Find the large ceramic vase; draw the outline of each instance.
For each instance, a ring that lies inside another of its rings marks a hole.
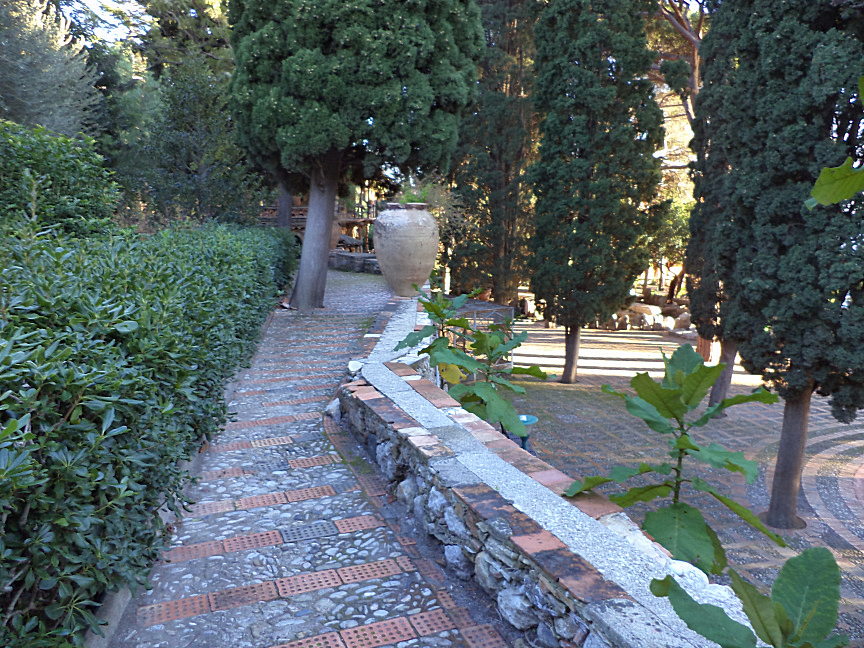
[[[410,203],[403,205],[396,203],[387,203],[387,209],[380,213],[374,224],[373,236],[375,253],[382,273],[390,286],[397,295],[408,297],[416,295],[413,284],[421,286],[427,281],[434,265],[438,250],[439,234],[437,224],[424,203]]]

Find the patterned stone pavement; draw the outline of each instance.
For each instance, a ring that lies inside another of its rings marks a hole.
[[[177,525],[172,547],[151,573],[152,589],[140,590],[129,606],[109,646],[115,648],[371,648],[375,646],[493,648],[524,645],[522,639],[498,619],[488,601],[468,583],[455,580],[438,566],[425,539],[415,537],[411,519],[388,495],[360,447],[323,413],[341,381],[348,361],[373,345],[395,303],[382,277],[329,272],[326,308],[308,315],[279,309],[271,318],[251,367],[240,372],[229,394],[235,420],[201,454],[193,470],[198,479],[187,492],[195,504]]]
[[[809,546],[826,546],[833,552],[843,572],[839,629],[851,636],[854,645],[864,645],[864,441],[864,422],[842,425],[831,416],[828,400],[815,395],[811,407],[807,452],[798,511],[807,524],[806,529],[781,532],[791,546],[779,548],[706,495],[688,500],[698,504],[719,536],[737,570],[768,589],[783,561]],[[606,474],[615,464],[636,465],[643,461],[662,462],[667,458],[655,432],[626,412],[622,401],[599,390],[606,383],[619,390],[630,391],[629,380],[637,371],[648,371],[656,377],[662,375],[661,347],[669,356],[685,340],[652,332],[585,330],[582,336],[578,384],[522,382],[528,393],[513,398],[518,410],[540,417],[531,430],[531,447],[541,459],[572,476]],[[742,476],[700,468],[699,474],[720,487],[723,492],[757,512],[766,510],[783,415],[782,400],[775,405],[747,404],[730,409],[728,417],[710,422],[699,440],[715,441],[760,462],[760,479],[748,486]],[[528,330],[528,341],[515,353],[518,364],[537,363],[553,374],[563,368],[563,329],[545,329],[539,324],[518,323],[517,330]],[[748,392],[761,382],[737,367],[733,381],[733,392]],[[638,522],[649,508],[647,504],[627,511]]]

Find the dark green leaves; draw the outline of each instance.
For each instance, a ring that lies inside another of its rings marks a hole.
[[[790,559],[785,563],[772,588],[771,600],[782,605],[795,628],[794,640],[801,642],[807,641],[815,645],[826,637],[834,628],[837,620],[840,579],[840,571],[830,551],[822,547],[806,549],[801,555]]]
[[[776,648],[837,648],[847,645],[848,637],[831,634],[837,621],[840,578],[839,569],[829,550],[822,548],[810,548],[785,563],[773,586],[770,598],[742,579],[736,571],[730,570],[731,586],[742,603],[744,611],[759,639]],[[667,596],[676,612],[691,629],[726,648],[748,648],[755,645],[755,637],[742,625],[730,619],[719,607],[697,604],[669,575],[662,580],[652,580],[651,589],[656,596]]]
[[[148,238],[128,236],[81,241],[0,223],[0,274],[4,279],[0,307],[0,573],[6,628],[20,628],[12,639],[0,628],[0,646],[59,646],[56,636],[42,642],[56,619],[58,633],[70,634],[98,624],[90,611],[103,592],[143,581],[163,542],[163,525],[156,512],[164,503],[176,510],[184,501],[185,473],[176,462],[197,452],[202,437],[211,436],[226,419],[224,384],[252,349],[262,320],[272,310],[282,263],[294,253],[267,230],[237,230],[217,226],[164,232]]]
[[[783,646],[787,637],[793,632],[793,625],[788,618],[783,607],[762,594],[752,585],[743,580],[735,570],[730,570],[731,587],[741,601],[745,612],[757,636],[764,642],[774,646]]]
[[[725,552],[714,534],[707,525],[700,511],[686,504],[679,502],[646,514],[643,529],[664,547],[670,551],[675,559],[691,563],[706,573],[720,574],[726,566]]]
[[[625,400],[627,411],[641,419],[652,429],[663,434],[672,434],[674,430],[665,417],[660,413],[655,405],[639,397],[633,397],[617,392],[607,385],[603,385],[602,390],[606,393],[618,396]]]
[[[85,137],[81,140],[60,135],[40,127],[31,129],[6,121],[0,121],[0,199],[0,216],[6,221],[23,216],[38,217],[42,226],[59,225],[68,232],[78,235],[86,235],[111,230],[111,216],[118,197],[117,190],[95,149],[93,140]]]
[[[662,113],[654,99],[654,90],[646,75],[656,60],[646,43],[643,17],[654,12],[651,2],[594,3],[583,0],[558,0],[544,3],[535,27],[534,104],[540,117],[539,159],[529,172],[536,192],[535,214],[536,234],[530,238],[533,292],[546,317],[576,330],[595,316],[607,317],[626,300],[634,280],[647,265],[648,251],[645,240],[654,223],[647,205],[653,201],[660,178],[660,160],[653,155],[662,144]]]
[[[680,422],[688,410],[687,406],[682,400],[682,389],[669,389],[659,385],[645,373],[639,373],[631,380],[631,384],[641,399],[654,406],[661,417],[665,419],[673,418]],[[634,412],[628,406],[628,411]]]
[[[412,171],[420,167],[447,166],[456,143],[459,115],[475,96],[476,63],[483,39],[477,6],[463,0],[447,0],[433,3],[390,0],[368,3],[327,1],[316,4],[313,11],[305,0],[248,0],[231,4],[230,18],[237,69],[232,78],[233,109],[240,143],[255,160],[282,176],[307,168],[331,150],[344,151],[356,177],[379,175],[384,164]]]
[[[717,643],[723,648],[756,648],[756,637],[749,628],[729,618],[723,609],[716,606],[696,602],[671,576],[667,575],[663,580],[653,579],[650,586],[653,595],[661,597],[668,597],[675,611],[690,629]]]

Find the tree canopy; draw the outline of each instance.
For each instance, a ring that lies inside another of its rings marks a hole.
[[[566,327],[566,355],[562,383],[575,381],[580,327],[593,318],[608,316],[626,301],[635,279],[647,265],[646,232],[654,226],[651,209],[647,207],[655,195],[660,176],[660,160],[652,155],[663,144],[662,113],[653,98],[653,84],[645,77],[656,55],[647,48],[642,13],[651,10],[653,2],[609,2],[602,5],[585,0],[560,0],[545,7],[535,28],[537,54],[534,102],[542,114],[540,158],[532,171],[536,196],[536,233],[531,241],[533,274],[531,284],[543,314]]]
[[[533,80],[533,27],[539,5],[532,0],[484,0],[480,4],[486,41],[479,67],[479,100],[462,125],[454,175],[456,193],[461,197],[465,216],[476,226],[471,235],[458,241],[452,256],[453,286],[466,292],[476,287],[491,287],[493,301],[512,305],[518,298],[518,285],[525,272],[526,244],[533,212],[531,188],[526,175],[527,168],[536,157],[537,120],[531,99]]]
[[[477,58],[482,42],[479,13],[473,0],[448,0],[410,3],[394,0],[279,0],[231,0],[229,11],[237,68],[232,81],[233,109],[242,145],[254,160],[287,186],[306,185],[310,190],[310,203],[299,275],[292,302],[298,309],[323,306],[327,251],[337,184],[348,176],[356,180],[381,175],[384,169],[395,172],[448,166],[456,144],[462,111],[473,100]]]
[[[0,2],[0,118],[31,127],[39,125],[56,132],[71,136],[81,132],[93,135],[99,130],[92,115],[102,100],[94,86],[96,75],[94,70],[88,66],[82,43],[73,41],[70,31],[70,24],[47,0],[24,0],[19,2]]]
[[[859,146],[862,120],[853,100],[860,72],[847,62],[862,59],[862,47],[839,8],[830,1],[791,0],[780,4],[765,0],[732,0],[721,3],[701,49],[705,60],[705,84],[698,100],[700,122],[697,133],[700,150],[696,181],[698,203],[693,222],[694,234],[699,233],[698,249],[688,250],[688,259],[698,252],[701,263],[697,297],[704,333],[718,332],[737,343],[744,367],[770,384],[787,401],[768,523],[784,528],[796,525],[795,515],[811,393],[831,395],[834,416],[849,422],[864,402],[864,330],[861,325],[864,296],[864,245],[858,202],[808,210],[803,205],[822,166],[835,166]]]
[[[213,72],[217,74],[231,72],[234,67],[233,54],[230,44],[230,30],[221,0],[137,0],[145,9],[151,21],[146,32],[141,36],[142,48],[147,57],[149,66],[158,78],[168,68],[182,64],[189,59],[204,58]]]

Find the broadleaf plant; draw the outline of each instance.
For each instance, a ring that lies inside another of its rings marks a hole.
[[[635,476],[653,474],[661,478],[655,483],[637,486],[610,496],[610,500],[624,507],[672,495],[670,504],[646,514],[642,528],[679,560],[689,562],[707,574],[722,574],[728,567],[725,551],[717,536],[698,509],[681,501],[685,483],[694,491],[707,493],[780,546],[785,546],[784,540],[765,526],[749,509],[722,494],[702,477],[684,475],[685,458],[742,474],[749,485],[759,476],[757,463],[714,442],[702,447],[691,437],[691,429],[703,426],[730,406],[748,402],[775,403],[778,397],[760,387],[750,394],[733,396],[705,409],[699,417],[687,421],[686,415],[697,409],[721,373],[725,365],[707,366],[690,345],[683,345],[668,359],[664,353],[665,374],[661,382],[653,380],[645,373],[638,373],[630,382],[637,396],[617,392],[605,384],[602,391],[624,399],[627,410],[665,438],[673,462],[654,465],[643,463],[637,468],[614,467],[607,478],[592,476],[573,483],[564,495],[572,497],[606,483],[623,483]],[[758,639],[776,648],[837,648],[848,644],[846,636],[832,635],[838,612],[840,573],[832,554],[825,548],[813,548],[786,562],[775,582],[769,598],[729,568],[733,591],[739,598],[753,629],[729,618],[722,608],[696,602],[671,576],[651,581],[651,591],[657,596],[668,597],[675,611],[691,629],[725,648],[755,648]]]
[[[527,437],[527,428],[520,419],[512,403],[499,394],[499,389],[504,388],[517,393],[525,393],[524,388],[507,379],[514,374],[529,375],[545,380],[547,375],[535,365],[528,367],[517,367],[506,361],[510,354],[527,339],[527,331],[514,336],[511,321],[508,317],[502,324],[491,324],[485,329],[474,328],[466,317],[459,317],[458,310],[479,290],[450,299],[437,291],[428,300],[422,292],[419,301],[433,323],[411,333],[396,346],[394,350],[415,347],[434,335],[433,341],[419,351],[430,355],[430,364],[438,369],[443,380],[450,385],[449,392],[465,409],[492,424],[499,423],[509,432],[520,437]]]
[[[743,473],[749,484],[754,481],[758,473],[757,463],[744,458],[743,453],[730,451],[716,442],[704,447],[695,442],[689,431],[698,423],[702,425],[731,405],[746,402],[775,403],[778,397],[760,387],[751,394],[732,397],[707,410],[695,421],[687,421],[685,415],[697,409],[722,370],[724,365],[706,366],[701,356],[689,345],[682,345],[669,358],[664,354],[665,373],[661,382],[655,381],[646,373],[639,373],[630,381],[637,397],[616,391],[605,384],[602,391],[623,398],[628,412],[641,419],[653,430],[668,437],[667,443],[673,464],[667,473],[667,464],[646,470],[640,470],[640,474],[655,473],[665,477],[658,486],[663,488],[648,489],[644,486],[636,487],[625,493],[613,495],[609,498],[623,507],[637,501],[652,501],[647,496],[662,497],[671,492],[672,502],[668,509],[675,512],[680,501],[684,484],[693,484],[695,479],[684,475],[684,461],[688,458],[715,467]],[[700,553],[696,548],[713,544],[706,523],[697,530],[692,528],[689,537],[693,543],[692,547],[677,542],[670,546],[664,545],[676,559],[690,561],[689,556]],[[783,540],[768,530],[756,517],[751,515],[743,519],[783,547]],[[572,497],[593,487],[576,480],[564,495]],[[717,493],[703,488],[696,488],[709,492],[739,516],[741,507],[731,507],[728,498],[719,498]],[[693,563],[708,574],[713,569],[702,560]]]

